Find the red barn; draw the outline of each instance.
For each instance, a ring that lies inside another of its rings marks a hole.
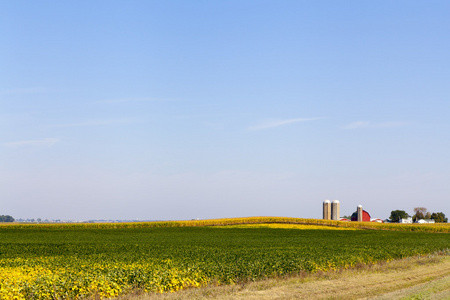
[[[363,214],[362,219],[363,222],[370,222],[371,220],[370,214],[367,211],[363,210]],[[357,212],[354,212],[351,217],[351,221],[358,221],[357,214]]]

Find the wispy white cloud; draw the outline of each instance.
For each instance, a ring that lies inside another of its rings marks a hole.
[[[11,147],[33,146],[51,146],[60,141],[56,138],[43,138],[45,139],[34,140],[30,140],[16,141],[4,143],[4,146]]]
[[[374,124],[374,126],[378,128],[393,127],[399,127],[411,125],[411,122],[393,121],[389,122],[383,122]]]
[[[207,127],[214,129],[223,129],[224,127],[222,123],[214,122],[203,122],[203,124]]]
[[[136,123],[141,123],[144,121],[137,119],[106,119],[104,120],[90,120],[82,122],[76,123],[71,123],[54,125],[54,127],[92,127],[101,126],[120,125]]]
[[[274,120],[268,121],[252,126],[248,127],[247,129],[252,131],[256,130],[260,130],[273,128],[295,123],[313,121],[318,120],[324,118],[294,118],[294,119]]]
[[[174,100],[172,99],[165,98],[149,97],[134,97],[136,98],[130,97],[132,98],[123,98],[115,99],[101,100],[94,103],[103,104],[109,104],[124,103],[143,102],[156,102]]]
[[[353,122],[343,127],[345,129],[350,129],[365,128],[370,127],[370,122],[360,121],[356,121],[358,122]]]
[[[22,88],[6,90],[0,90],[0,95],[12,95],[29,94],[33,94],[44,93],[48,91],[46,88],[40,87],[35,87],[31,88]]]
[[[395,121],[387,122],[379,122],[373,123],[375,122],[360,121],[356,121],[358,122],[353,122],[344,126],[343,128],[346,129],[351,129],[372,128],[381,128],[400,127],[409,125],[412,123],[408,122]]]

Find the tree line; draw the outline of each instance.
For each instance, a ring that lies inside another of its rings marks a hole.
[[[411,217],[412,217],[412,221],[415,222],[422,219],[431,219],[435,221],[435,223],[447,223],[448,219],[443,212],[434,212],[432,213],[428,211],[425,207],[415,207],[414,210],[414,214],[415,215],[411,216],[403,210],[397,210],[391,211],[391,214],[389,218],[392,222],[400,222],[401,219],[405,219]]]
[[[0,222],[14,222],[15,220],[12,216],[6,215],[0,215]]]

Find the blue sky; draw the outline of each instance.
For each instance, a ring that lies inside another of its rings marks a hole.
[[[421,206],[450,215],[449,120],[450,72],[449,1],[243,1],[4,1],[0,3],[0,123],[0,214],[9,214],[16,218],[82,219],[184,219],[252,216],[282,216],[320,218],[323,199],[340,200],[342,215],[351,214],[359,203],[375,217],[387,218],[392,210],[401,209],[413,214],[413,207]]]

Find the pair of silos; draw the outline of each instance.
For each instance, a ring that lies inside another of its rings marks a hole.
[[[323,219],[328,220],[340,220],[340,204],[338,200],[333,200],[331,203],[330,200],[325,200],[323,203]]]

